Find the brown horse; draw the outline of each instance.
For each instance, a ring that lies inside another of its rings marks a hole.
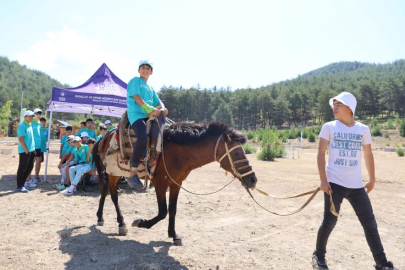
[[[246,136],[238,131],[225,124],[217,122],[203,125],[185,122],[172,124],[164,130],[163,151],[155,171],[154,178],[151,180],[155,187],[158,205],[158,215],[149,220],[135,220],[132,225],[133,227],[150,228],[169,214],[168,236],[173,238],[174,244],[181,244],[181,237],[175,232],[175,220],[177,205],[177,200],[182,183],[187,177],[191,171],[214,161],[218,161],[221,167],[237,178],[246,189],[255,187],[257,180],[255,174],[252,170],[242,148],[242,144],[246,143]],[[104,168],[100,156],[107,151],[107,148],[98,150],[98,142],[93,148],[93,157],[103,186],[97,215],[98,219],[98,225],[104,225],[103,213],[103,209],[105,198],[109,192],[116,208],[117,214],[117,220],[119,224],[119,234],[127,234],[127,228],[120,210],[118,203],[117,183],[120,177],[108,175],[108,179],[104,174]],[[170,186],[169,205],[167,208],[166,197],[166,192]],[[103,139],[109,141],[113,134],[108,133]],[[108,181],[103,181],[106,177]],[[109,145],[109,143],[103,145]]]

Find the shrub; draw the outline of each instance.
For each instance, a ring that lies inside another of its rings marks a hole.
[[[261,151],[257,154],[257,158],[261,160],[275,161],[274,160],[274,159],[282,156],[284,149],[284,145],[281,144],[277,142],[278,143],[272,143],[264,142],[261,147],[262,147]]]
[[[311,132],[308,136],[308,141],[311,142],[315,142],[316,140],[316,135],[315,134]]]
[[[247,139],[252,140],[254,138],[255,134],[253,131],[249,130],[246,135],[247,135]]]
[[[250,144],[247,143],[243,145],[243,149],[246,154],[250,154],[255,153],[257,152],[257,148],[254,146]]]
[[[388,131],[384,131],[383,136],[385,138],[389,138],[390,136]]]
[[[401,121],[401,122],[398,127],[399,129],[400,135],[403,137],[405,137],[405,121]]]
[[[399,148],[396,150],[397,155],[401,157],[405,156],[403,155],[405,154],[403,149]]]
[[[377,125],[376,126],[375,125],[373,129],[372,127],[371,134],[373,136],[382,136],[381,130],[381,126]]]
[[[389,119],[386,124],[386,129],[394,129],[394,121],[391,119]]]
[[[378,126],[378,121],[374,118],[375,119],[371,119],[373,120],[371,121],[369,126],[371,127],[369,128],[373,128],[377,126]]]

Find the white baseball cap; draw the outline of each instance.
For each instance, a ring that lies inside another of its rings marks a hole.
[[[35,108],[37,109],[34,109],[34,114],[35,114],[39,112],[43,113],[41,112],[43,111],[39,108]]]
[[[353,118],[354,118],[357,101],[355,97],[351,93],[347,92],[343,92],[338,95],[334,97],[329,100],[329,103],[333,110],[333,101],[336,100],[349,107],[351,110],[353,114]]]
[[[88,133],[84,131],[84,133],[83,131],[80,135],[80,137],[89,137],[89,134]]]
[[[81,138],[79,136],[75,136],[73,140],[73,142],[80,141],[81,141]]]
[[[147,59],[143,60],[142,59],[139,63],[139,67],[143,66],[144,65],[148,65],[152,70],[153,68],[153,63],[151,62]]]
[[[34,114],[35,113],[30,110],[28,110],[24,112],[24,116],[33,116]]]
[[[112,124],[111,120],[106,120],[104,123],[105,125],[110,124]]]
[[[67,138],[68,141],[72,140],[76,137],[73,135],[69,135]]]

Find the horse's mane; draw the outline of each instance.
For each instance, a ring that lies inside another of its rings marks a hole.
[[[233,141],[236,141],[242,144],[246,143],[246,135],[237,130],[234,129],[226,124],[219,122],[212,122],[207,125],[188,122],[179,122],[171,125],[167,127],[164,131],[164,142],[168,142],[180,145],[190,145],[195,144],[206,138],[211,137],[218,137],[225,132]]]

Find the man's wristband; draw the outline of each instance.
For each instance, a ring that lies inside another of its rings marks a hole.
[[[141,106],[141,109],[145,111],[147,113],[151,113],[154,109],[154,107],[146,103],[145,104]]]

